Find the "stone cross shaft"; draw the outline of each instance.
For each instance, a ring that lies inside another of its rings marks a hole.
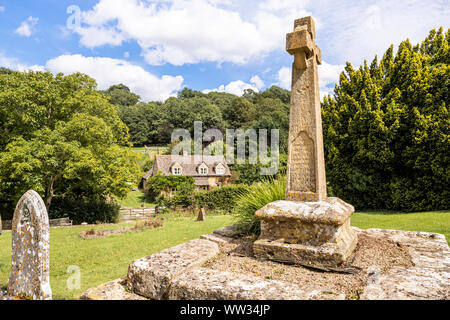
[[[290,117],[289,144],[289,155],[287,177],[287,200],[312,202],[325,200],[327,196],[322,128],[320,95],[319,89],[318,66],[321,62],[321,51],[315,44],[315,24],[311,16],[295,20],[294,32],[287,34],[287,51],[295,57],[292,69],[292,83]]]

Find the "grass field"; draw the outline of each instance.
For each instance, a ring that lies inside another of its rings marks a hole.
[[[196,222],[193,216],[178,217],[169,215],[168,220],[162,228],[135,233],[128,233],[121,235],[114,235],[104,239],[82,240],[78,235],[81,231],[92,230],[92,226],[80,226],[68,228],[57,228],[51,230],[51,283],[54,299],[77,299],[84,290],[100,284],[126,275],[129,263],[134,260],[198,237],[220,227],[232,224],[235,218],[231,216],[217,215],[208,216],[206,222]],[[369,213],[355,213],[352,218],[352,225],[365,229],[370,228],[400,229],[404,230],[434,232],[445,234],[448,242],[450,238],[450,211],[432,212],[403,214]],[[0,283],[5,284],[10,273],[11,232],[5,232],[0,238]],[[72,265],[80,266],[81,272],[81,289],[70,291],[65,287],[68,277],[67,268]],[[117,228],[125,225],[101,225],[93,227],[97,230]]]
[[[194,217],[170,217],[163,227],[157,229],[144,231],[137,233],[129,232],[122,235],[113,235],[107,238],[87,240],[83,240],[78,236],[80,232],[90,230],[92,226],[80,226],[68,228],[52,228],[50,236],[51,247],[50,251],[51,285],[54,299],[77,299],[83,291],[89,288],[126,275],[128,266],[132,260],[138,259],[195,238],[221,227],[232,224],[232,216],[217,215],[209,216],[205,222],[196,222]],[[5,232],[0,237],[0,284],[5,285],[9,276],[11,259],[11,232]],[[71,291],[67,289],[66,282],[70,276],[67,272],[67,268],[72,265],[78,266],[81,270],[81,289]],[[93,227],[97,230],[119,228],[125,225],[103,225]]]
[[[156,205],[152,203],[147,200],[146,201],[145,195],[143,192],[139,191],[130,191],[125,199],[118,199],[118,201],[123,207],[132,208],[141,208],[141,206],[144,202],[146,208],[152,208]]]
[[[159,155],[162,154],[166,151],[167,147],[161,146],[151,146],[147,148],[149,149],[152,159],[155,155]],[[141,154],[146,154],[146,151],[144,147],[134,147],[132,148],[133,152]]]
[[[387,212],[383,213],[376,212],[356,213],[352,216],[352,225],[364,229],[371,228],[392,229],[427,232],[440,233],[445,235],[448,243],[450,244],[450,211],[435,211],[433,212],[407,213],[400,213],[396,214]]]

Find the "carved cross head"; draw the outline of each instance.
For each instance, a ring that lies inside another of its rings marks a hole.
[[[321,52],[319,47],[315,45],[315,25],[314,20],[310,17],[305,17],[295,21],[294,26],[294,32],[287,34],[286,50],[292,55],[294,55],[295,61],[294,63],[296,68],[303,70],[307,68],[307,60],[312,59],[316,59],[317,63],[321,65]]]

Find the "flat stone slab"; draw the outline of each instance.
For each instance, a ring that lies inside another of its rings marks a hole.
[[[450,250],[444,235],[432,233],[392,230],[368,229],[360,232],[364,232],[375,235],[384,235],[395,241],[407,249],[415,266],[407,268],[396,267],[385,271],[379,271],[375,265],[373,271],[369,278],[368,283],[361,296],[362,300],[417,300],[421,299],[450,300]]]
[[[322,288],[306,287],[301,287],[285,282],[272,280],[268,280],[258,277],[254,277],[202,268],[196,268],[175,278],[171,284],[168,298],[171,300],[344,300],[346,295],[334,293]]]
[[[230,225],[232,226],[228,226],[220,228],[214,231],[213,233],[217,235],[229,238],[236,238],[238,235],[238,233],[236,225]]]
[[[234,239],[235,238],[226,237],[218,234],[212,233],[210,234],[203,235],[199,238],[206,240],[208,240],[214,242],[218,244],[229,243],[233,241]]]
[[[126,277],[120,278],[87,290],[80,296],[80,300],[149,300],[145,298],[134,293],[127,289],[126,285],[127,281]]]
[[[364,230],[353,227],[354,231],[361,232],[371,235],[385,236],[407,248],[412,260],[416,267],[426,267],[442,269],[446,269],[450,268],[450,249],[445,237],[443,234],[422,232],[394,230],[378,229],[368,229]]]
[[[450,272],[448,271],[432,268],[415,267],[407,268],[396,267],[384,273],[375,273],[369,277],[368,283],[361,296],[361,300],[450,300]]]
[[[169,286],[172,280],[177,276],[195,267],[199,267],[208,260],[216,256],[219,252],[219,246],[214,242],[201,239],[196,239],[165,250],[150,256],[137,260],[131,263],[128,270],[128,287],[134,292],[150,299],[164,299],[168,291]]]

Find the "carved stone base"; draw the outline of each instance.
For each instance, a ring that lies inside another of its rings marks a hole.
[[[357,235],[350,227],[350,217],[354,211],[354,207],[337,198],[329,198],[319,202],[297,202],[284,200],[271,203],[256,212],[255,217],[261,221],[261,237],[253,244],[254,253],[257,258],[313,265],[337,266],[345,262],[356,247],[357,241]]]

